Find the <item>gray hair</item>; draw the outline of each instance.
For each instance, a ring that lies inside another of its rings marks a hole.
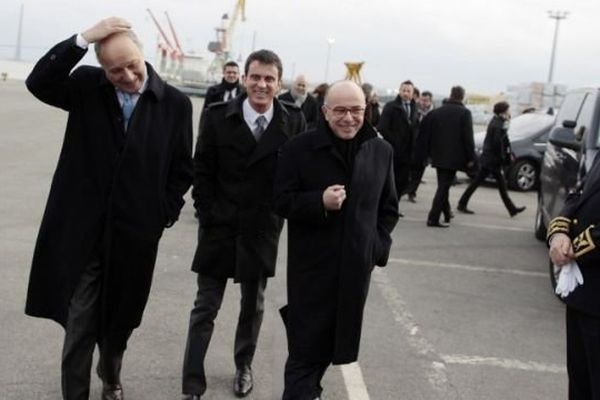
[[[103,43],[109,38],[113,37],[116,35],[124,35],[130,38],[143,53],[143,46],[141,42],[138,37],[133,30],[126,30],[128,31],[118,32],[113,34],[101,40],[94,43],[94,49],[97,60],[101,63],[100,54],[101,56],[102,47]]]

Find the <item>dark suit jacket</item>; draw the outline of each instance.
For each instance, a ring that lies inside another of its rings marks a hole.
[[[503,165],[510,164],[511,152],[510,142],[505,125],[506,121],[499,116],[495,115],[494,116],[488,125],[486,135],[483,146],[483,150],[479,160],[481,166],[489,170],[500,170]]]
[[[320,112],[318,103],[314,96],[309,93],[306,99],[301,108],[305,118],[307,125],[307,129],[312,129],[316,126],[318,118]],[[291,104],[295,104],[295,101],[289,91],[277,97],[281,100]]]
[[[64,109],[69,115],[60,156],[53,179],[33,258],[26,308],[26,314],[53,319],[65,325],[69,302],[83,270],[97,246],[101,243],[104,277],[102,312],[104,327],[122,330],[139,326],[150,288],[158,243],[165,226],[175,222],[184,203],[183,197],[192,182],[192,110],[189,98],[163,81],[147,63],[147,88],[139,98],[129,124],[128,131],[124,131],[122,113],[114,87],[106,78],[103,69],[83,65],[71,72],[87,51],[76,46],[75,36],[58,44],[39,60],[26,82],[28,89],[40,100],[50,105]]]
[[[294,106],[288,107],[274,99],[274,116],[258,143],[243,118],[242,105],[247,96],[243,95],[227,103],[215,103],[207,109],[194,156],[194,184],[192,195],[200,221],[198,243],[192,267],[194,271],[217,278],[232,277],[237,281],[254,280],[261,277],[274,275],[279,237],[283,222],[273,211],[272,204],[273,182],[278,151],[287,140],[305,129],[305,122],[301,110]]]
[[[383,138],[391,144],[394,150],[394,162],[401,164],[410,164],[412,161],[412,155],[416,133],[418,129],[418,110],[415,102],[411,100],[411,115],[406,114],[401,97],[397,96],[395,100],[389,102],[385,105],[379,121],[377,127]]]
[[[467,170],[467,163],[476,161],[474,145],[473,130],[471,112],[460,102],[449,100],[440,107],[429,112],[421,122],[417,146],[421,158],[428,156],[431,158],[431,165],[435,168],[440,168],[452,170]]]

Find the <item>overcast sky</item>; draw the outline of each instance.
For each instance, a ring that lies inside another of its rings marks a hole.
[[[234,45],[234,54],[245,56],[251,51],[253,37],[256,33],[256,48],[269,48],[278,53],[284,62],[284,78],[291,78],[292,73],[304,73],[312,83],[324,81],[328,46],[327,37],[336,39],[331,48],[329,80],[342,79],[345,72],[344,61],[365,61],[362,78],[382,89],[397,88],[402,80],[411,79],[419,88],[445,94],[453,84],[461,84],[470,92],[492,94],[505,91],[507,85],[547,80],[555,22],[547,17],[547,10],[567,10],[571,13],[560,24],[554,76],[554,82],[565,84],[570,88],[600,85],[600,35],[598,29],[600,18],[600,0],[513,0],[494,1],[474,0],[336,0],[246,0],[246,22],[237,24]],[[214,28],[219,25],[222,14],[232,12],[236,0],[171,0],[167,1],[115,0],[3,0],[0,17],[0,58],[13,57],[21,3],[25,5],[22,57],[32,60],[39,58],[50,46],[76,32],[81,32],[105,16],[118,15],[130,20],[144,43],[147,59],[154,63],[157,32],[145,9],[150,7],[166,28],[163,11],[168,11],[185,51],[205,52],[207,43],[215,38]]]

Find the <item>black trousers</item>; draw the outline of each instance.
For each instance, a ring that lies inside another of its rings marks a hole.
[[[569,380],[569,400],[600,400],[600,318],[598,317],[585,314],[567,306],[566,311],[567,360],[567,368]]]
[[[447,216],[449,216],[451,211],[449,200],[449,191],[456,177],[456,170],[445,169],[441,168],[436,168],[437,176],[437,188],[428,217],[428,221],[435,222],[439,222],[439,219],[442,212]]]
[[[197,394],[202,395],[206,390],[206,380],[204,362],[214,328],[214,323],[221,305],[228,278],[219,279],[198,274],[197,280],[198,290],[191,314],[183,365],[182,392],[186,394]],[[248,281],[240,283],[241,296],[239,316],[235,335],[234,352],[234,359],[236,368],[252,364],[264,312],[264,293],[268,278],[261,278],[254,281]]]
[[[466,208],[469,200],[472,195],[488,175],[492,175],[496,180],[501,198],[506,208],[511,215],[516,208],[508,194],[506,181],[502,172],[498,169],[491,169],[481,168],[474,179],[467,188],[461,197],[458,204],[461,207]]]
[[[398,159],[394,159],[394,176],[397,196],[399,200],[403,194],[405,194],[409,183],[410,165],[402,162],[399,162]]]
[[[425,171],[426,166],[422,165],[411,165],[409,173],[409,181],[405,191],[405,193],[411,196],[415,197]]]
[[[313,400],[321,395],[323,389],[320,383],[330,363],[309,363],[288,358],[285,366],[284,381],[285,386],[282,400]]]
[[[123,356],[131,330],[105,332],[100,330],[100,304],[102,293],[103,267],[100,255],[98,251],[87,264],[70,302],[63,349],[61,370],[62,376],[62,391],[64,400],[87,400],[89,396],[90,379],[94,348],[98,345],[100,356],[97,372],[103,377],[103,381],[112,384],[120,384],[120,374]]]

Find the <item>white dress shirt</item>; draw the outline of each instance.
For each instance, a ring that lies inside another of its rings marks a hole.
[[[243,103],[242,107],[242,111],[244,119],[248,127],[250,128],[251,132],[255,132],[255,131],[258,126],[256,123],[256,119],[262,114],[267,120],[267,126],[271,121],[273,117],[274,113],[274,108],[272,103],[268,110],[263,113],[259,113],[253,109],[249,102],[250,101],[246,98]]]

